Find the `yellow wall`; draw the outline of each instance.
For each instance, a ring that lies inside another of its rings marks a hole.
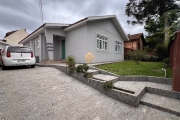
[[[3,39],[6,40],[7,43],[10,44],[19,45],[18,42],[19,42],[27,36],[28,34],[25,29],[23,29],[23,28],[19,30],[10,35]],[[21,43],[21,45],[22,45],[22,44]]]

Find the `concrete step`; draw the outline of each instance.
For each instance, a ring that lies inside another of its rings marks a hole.
[[[90,69],[86,72],[91,73],[93,74],[91,75],[94,75],[99,74],[99,70]]]
[[[119,77],[109,75],[101,74],[97,74],[93,76],[93,80],[94,79],[105,81],[112,81],[113,83],[119,81]]]
[[[141,104],[146,105],[150,107],[151,107],[167,112],[174,114],[179,116],[180,114],[180,100],[176,99],[163,96],[149,93],[145,93],[143,97],[141,98],[140,103]]]

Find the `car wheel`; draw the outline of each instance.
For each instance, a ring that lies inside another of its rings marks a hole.
[[[35,65],[31,65],[31,68],[35,68]]]
[[[6,65],[5,67],[2,63],[1,69],[2,67],[2,70],[6,70]]]

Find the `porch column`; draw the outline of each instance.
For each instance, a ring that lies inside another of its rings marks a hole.
[[[42,60],[42,53],[43,55],[42,51],[43,53],[42,47],[43,43],[42,45],[43,41],[43,34],[40,34],[39,37],[38,41],[38,45],[39,49],[38,47],[39,53],[39,62],[43,61]]]
[[[54,60],[54,43],[47,42],[46,45],[47,50],[48,54],[49,60]]]
[[[47,29],[45,29],[46,39],[46,46],[48,54],[49,61],[50,60],[54,60],[54,47],[53,38],[53,34],[49,33],[48,33]]]

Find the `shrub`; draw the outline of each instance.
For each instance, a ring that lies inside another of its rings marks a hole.
[[[168,57],[169,58],[165,58],[163,61],[165,64],[165,66],[170,66],[170,58]]]
[[[158,57],[157,56],[151,55],[144,53],[142,60],[143,61],[150,61],[148,62],[152,61],[154,62],[158,61]]]
[[[89,66],[87,64],[83,64],[83,68],[84,72],[87,72],[89,70]]]
[[[83,65],[78,65],[76,68],[76,72],[79,73],[79,72],[83,72]]]
[[[161,61],[169,56],[168,55],[167,49],[164,45],[158,44],[156,47],[156,53],[155,53],[157,57],[158,55],[159,59],[157,60]]]
[[[72,56],[68,56],[67,59],[67,65],[69,65],[69,67],[75,67],[75,58]]]
[[[128,51],[127,56],[130,60],[131,59],[137,63],[135,64],[139,64],[139,60],[140,62],[142,60],[144,55],[143,51],[137,50],[135,51]]]
[[[148,46],[147,46],[143,48],[145,49],[144,50],[147,52],[152,52],[154,50]]]
[[[151,61],[155,62],[158,61],[158,56],[150,55],[145,52],[146,51],[142,51],[136,50],[138,51],[129,51],[127,54],[129,59],[134,60],[138,65],[139,63],[139,61]]]
[[[109,90],[113,88],[114,86],[112,81],[106,81],[103,86],[103,87],[105,90]]]

